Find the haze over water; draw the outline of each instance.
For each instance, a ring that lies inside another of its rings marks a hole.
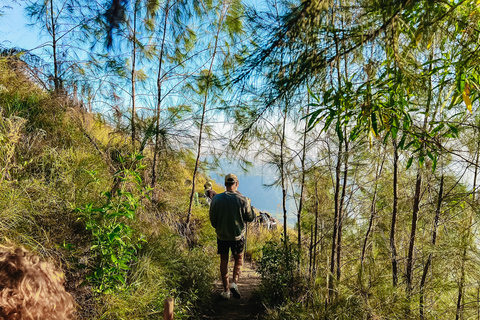
[[[248,173],[244,173],[240,167],[232,163],[222,162],[221,167],[211,172],[211,177],[219,185],[224,186],[224,176],[229,173],[235,173],[239,180],[239,190],[242,194],[251,199],[252,205],[260,211],[266,211],[282,223],[283,223],[282,192],[281,188],[277,186],[268,187],[264,186],[274,182],[277,174],[272,169],[266,168],[260,164],[255,164],[253,168]],[[293,228],[296,222],[296,209],[293,199],[287,199],[287,216],[288,226]]]

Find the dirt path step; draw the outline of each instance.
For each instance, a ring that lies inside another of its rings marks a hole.
[[[213,308],[209,314],[203,316],[203,319],[222,320],[255,320],[259,319],[264,310],[262,305],[252,297],[253,292],[255,291],[260,283],[260,276],[253,268],[250,262],[246,262],[243,267],[238,286],[242,298],[238,299],[231,298],[227,300],[223,299],[220,294],[223,290],[222,284],[220,278],[216,282],[216,291],[213,293],[212,298]],[[229,270],[230,277],[232,273],[232,267]]]

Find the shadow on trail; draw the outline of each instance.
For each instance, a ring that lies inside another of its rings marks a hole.
[[[260,276],[254,270],[250,262],[245,262],[238,286],[242,298],[238,299],[231,298],[227,300],[223,299],[220,295],[223,289],[220,279],[216,280],[216,290],[212,295],[212,309],[209,314],[203,315],[203,319],[230,320],[259,320],[264,312],[264,308],[258,300],[253,297],[253,293],[257,288],[260,283]],[[232,272],[230,267],[229,273],[231,276]]]

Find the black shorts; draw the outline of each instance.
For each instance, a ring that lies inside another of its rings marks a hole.
[[[245,239],[243,236],[240,240],[228,241],[224,241],[217,238],[217,249],[218,247],[217,253],[220,254],[227,254],[229,253],[229,249],[231,248],[232,254],[235,255],[240,254],[243,252],[245,245]]]

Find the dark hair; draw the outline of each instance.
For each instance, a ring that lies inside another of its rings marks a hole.
[[[0,245],[0,319],[23,320],[28,320],[45,319],[56,320],[73,319],[74,307],[74,301],[71,295],[65,291],[63,286],[64,280],[64,275],[60,272],[50,263],[42,261],[39,257],[31,253],[22,247],[17,248]]]

